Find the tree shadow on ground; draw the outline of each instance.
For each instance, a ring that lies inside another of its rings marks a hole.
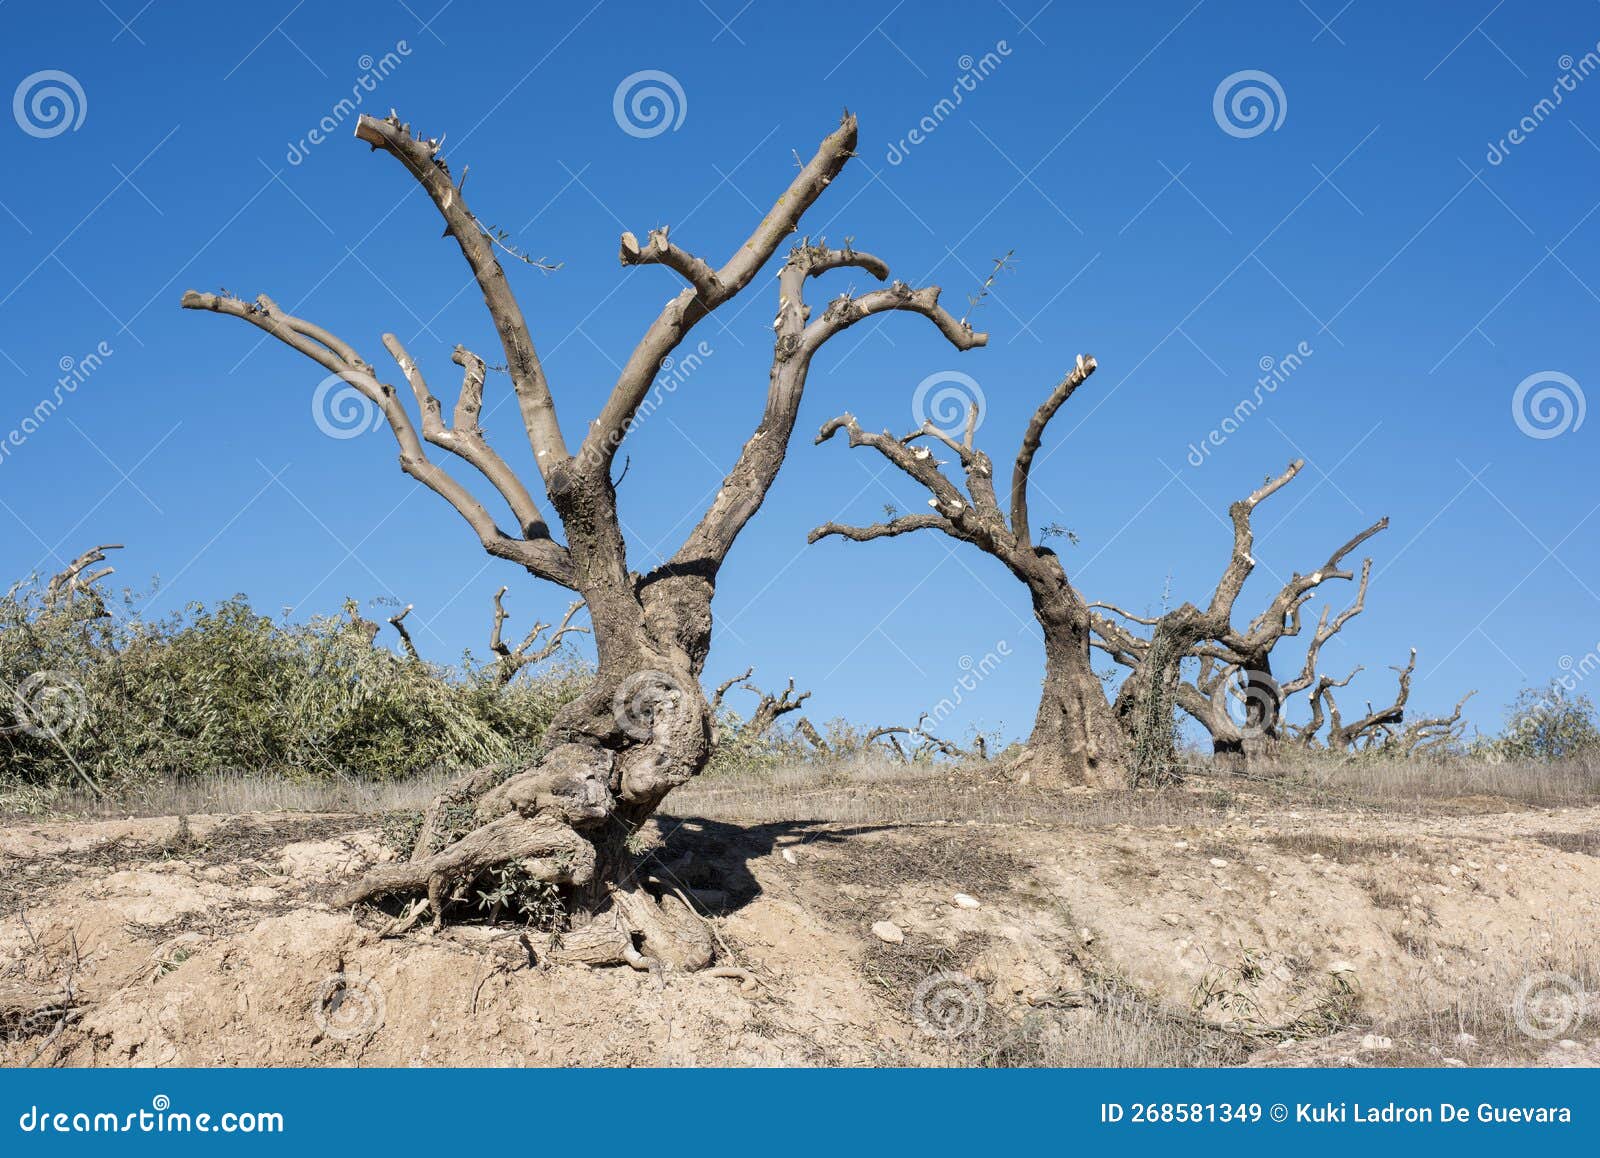
[[[764,891],[749,866],[757,859],[778,855],[786,848],[842,844],[857,836],[900,828],[892,823],[845,826],[822,820],[778,821],[747,825],[660,813],[655,816],[663,840],[641,867],[641,874],[652,874],[665,883],[693,891],[697,899],[720,915],[737,911],[758,898]]]

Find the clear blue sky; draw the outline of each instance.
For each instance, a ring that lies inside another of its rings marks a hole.
[[[1079,351],[1102,369],[1058,419],[1036,472],[1038,522],[1057,521],[1080,538],[1062,549],[1088,597],[1154,609],[1169,581],[1176,599],[1208,594],[1228,550],[1225,506],[1298,455],[1306,473],[1259,512],[1259,568],[1241,606],[1254,610],[1283,578],[1384,513],[1368,610],[1326,654],[1330,667],[1367,665],[1348,701],[1393,687],[1388,667],[1418,648],[1417,708],[1445,708],[1470,686],[1482,689],[1471,716],[1495,724],[1523,683],[1542,683],[1600,640],[1600,551],[1592,480],[1600,419],[1531,438],[1512,417],[1514,392],[1530,375],[1557,372],[1600,388],[1600,75],[1571,80],[1558,106],[1534,110],[1600,41],[1600,5],[1376,2],[1094,4],[970,0],[964,4],[578,3],[503,7],[412,0],[344,5],[27,4],[0,7],[5,92],[45,69],[69,73],[83,93],[77,127],[1,118],[11,178],[0,188],[0,437],[54,393],[64,359],[81,360],[104,343],[113,352],[0,466],[0,573],[45,569],[95,542],[120,541],[119,580],[166,583],[155,610],[245,591],[257,606],[302,615],[336,610],[345,595],[403,601],[427,653],[448,661],[471,645],[482,650],[491,595],[509,582],[513,627],[565,605],[566,594],[487,557],[444,503],[400,475],[388,432],[327,437],[312,420],[319,369],[239,323],[178,308],[186,288],[267,293],[333,329],[378,363],[390,328],[447,390],[457,372],[447,360],[458,341],[496,358],[478,295],[431,208],[390,159],[368,153],[344,120],[321,145],[300,143],[389,52],[397,59],[362,108],[397,109],[471,173],[474,210],[532,254],[566,263],[553,275],[513,269],[569,433],[582,429],[653,311],[679,287],[665,269],[620,270],[617,236],[671,224],[674,241],[722,262],[847,106],[860,115],[861,154],[823,200],[808,226],[886,256],[899,278],[942,285],[957,308],[1008,248],[1016,263],[974,319],[992,333],[990,347],[958,356],[917,317],[890,317],[845,335],[814,366],[796,445],[772,496],[738,545],[717,592],[717,634],[708,678],[755,666],[814,690],[813,715],[907,721],[952,690],[964,656],[1014,653],[964,702],[958,722],[1012,733],[1030,724],[1042,662],[1024,591],[992,559],[940,537],[806,547],[815,523],[873,520],[887,501],[905,510],[926,499],[841,442],[813,447],[821,421],[849,407],[873,428],[911,426],[911,395],[928,374],[960,369],[979,383],[989,403],[979,440],[1009,461],[1027,415]],[[632,465],[621,492],[635,567],[673,549],[760,412],[775,286],[698,331],[714,355],[627,443]],[[645,69],[670,73],[683,93],[681,124],[651,137],[623,132],[612,110],[622,79]],[[1222,125],[1213,96],[1231,74],[1269,73],[1283,94],[1274,128]],[[1199,467],[1187,460],[1254,389],[1262,359],[1313,352]],[[504,379],[491,379],[492,431],[515,460],[526,458]],[[938,111],[971,62],[996,54],[957,108]],[[891,158],[891,146],[931,117],[933,131]],[[1350,585],[1329,585],[1312,605],[1349,599]],[[1530,123],[1492,164],[1490,146]]]

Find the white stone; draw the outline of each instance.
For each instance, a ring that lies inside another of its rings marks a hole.
[[[797,859],[793,851],[788,848],[784,848],[781,853],[783,860],[792,865],[797,863]]]
[[[1213,857],[1209,862],[1212,867],[1220,868],[1227,867],[1228,862],[1220,858]]]
[[[880,940],[890,944],[898,944],[904,942],[904,933],[896,924],[890,921],[885,920],[873,923],[871,930]]]
[[[963,893],[956,893],[952,899],[954,904],[958,907],[966,909],[976,909],[980,907],[980,902],[970,895]]]
[[[1388,1037],[1369,1033],[1362,1038],[1361,1047],[1364,1051],[1375,1051],[1389,1050],[1393,1048],[1392,1039]]]

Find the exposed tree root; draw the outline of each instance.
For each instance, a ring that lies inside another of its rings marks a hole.
[[[378,896],[426,891],[435,926],[439,928],[450,893],[485,870],[510,861],[520,861],[536,880],[559,884],[586,884],[594,878],[595,847],[565,824],[550,816],[527,818],[512,813],[482,825],[443,851],[424,860],[378,866],[334,900],[339,907],[347,907]]]
[[[740,991],[746,994],[752,994],[758,991],[759,983],[752,973],[742,968],[724,966],[708,970],[707,977],[734,979],[741,982]]]

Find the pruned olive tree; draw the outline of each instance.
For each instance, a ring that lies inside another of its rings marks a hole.
[[[1275,739],[1283,695],[1272,673],[1271,652],[1283,638],[1300,633],[1302,607],[1320,585],[1332,579],[1351,580],[1355,575],[1341,566],[1346,556],[1389,524],[1385,516],[1335,549],[1323,564],[1307,574],[1297,572],[1276,591],[1264,610],[1242,630],[1233,627],[1234,606],[1255,567],[1253,513],[1259,505],[1293,480],[1305,465],[1299,459],[1228,508],[1234,539],[1229,559],[1204,608],[1189,601],[1158,616],[1141,617],[1104,602],[1095,603],[1090,613],[1095,645],[1131,671],[1118,690],[1113,711],[1127,733],[1136,781],[1161,781],[1174,775],[1173,708],[1184,706],[1180,694],[1184,661],[1198,656],[1235,669],[1246,714],[1245,733]],[[1148,636],[1138,635],[1127,623],[1149,627]],[[1225,756],[1231,757],[1229,737],[1224,742]]]
[[[655,896],[638,881],[631,841],[669,792],[701,771],[710,756],[713,715],[699,682],[711,640],[713,593],[730,548],[762,504],[782,464],[813,359],[833,338],[868,318],[894,311],[922,315],[959,351],[983,345],[987,338],[940,307],[938,287],[914,288],[899,280],[860,296],[841,294],[815,312],[805,299],[808,281],[834,270],[852,268],[886,282],[890,267],[870,253],[802,241],[780,263],[772,361],[762,413],[718,491],[673,556],[644,574],[630,570],[612,475],[614,460],[664,362],[703,319],[747,290],[854,155],[857,122],[848,112],[726,262],[716,267],[655,228],[644,241],[623,233],[619,257],[624,266],[661,265],[687,282],[648,325],[596,414],[570,444],[526,318],[495,252],[503,240],[479,222],[435,140],[417,136],[396,116],[359,118],[356,137],[393,158],[433,203],[483,294],[537,469],[542,502],[490,444],[479,426],[484,386],[483,360],[459,348],[455,359],[466,371],[458,402],[448,423],[418,364],[392,333],[382,338],[415,398],[418,420],[358,349],[321,324],[291,315],[271,299],[187,292],[183,306],[235,317],[271,335],[354,387],[380,409],[400,447],[400,469],[447,501],[470,526],[485,551],[578,594],[589,606],[598,671],[590,689],[557,713],[539,763],[508,777],[489,771],[462,779],[431,806],[413,859],[374,870],[340,896],[341,904],[424,893],[435,923],[479,874],[512,864],[558,890],[572,920],[561,952],[579,962],[698,967],[711,959],[710,935],[671,894]],[[456,456],[491,483],[512,518],[509,529],[426,452],[425,443]]]
[[[1387,755],[1413,756],[1448,750],[1459,742],[1463,731],[1462,712],[1465,704],[1477,691],[1470,691],[1460,698],[1449,715],[1408,718],[1407,709],[1418,654],[1412,647],[1407,664],[1395,667],[1398,685],[1393,701],[1379,708],[1367,701],[1365,714],[1348,722],[1343,716],[1332,689],[1346,687],[1363,668],[1357,666],[1343,680],[1316,674],[1318,651],[1323,640],[1319,635],[1309,652],[1302,674],[1295,682],[1297,688],[1308,688],[1309,717],[1305,725],[1287,725],[1285,736],[1305,748],[1321,748],[1333,753],[1382,752]]]
[[[973,405],[960,438],[928,421],[905,437],[864,431],[850,413],[831,420],[820,429],[818,444],[845,430],[851,447],[870,447],[929,492],[932,514],[905,514],[864,527],[828,522],[809,533],[811,543],[832,536],[863,543],[919,531],[936,531],[975,546],[996,559],[1028,589],[1034,614],[1043,634],[1046,667],[1041,698],[1031,735],[1012,768],[1020,779],[1045,786],[1076,785],[1119,787],[1126,783],[1125,744],[1102,685],[1091,666],[1091,611],[1055,551],[1035,541],[1028,509],[1032,467],[1049,423],[1097,367],[1094,358],[1082,356],[1032,415],[1013,463],[1007,512],[996,495],[992,459],[973,444],[979,409]],[[965,477],[965,492],[944,471],[934,452],[941,447],[953,454]]]
[[[1196,672],[1190,679],[1180,675],[1175,694],[1176,706],[1201,725],[1211,737],[1214,762],[1232,768],[1244,766],[1266,754],[1282,739],[1302,739],[1286,722],[1286,708],[1291,697],[1312,687],[1320,649],[1364,609],[1373,560],[1364,560],[1357,594],[1352,604],[1330,619],[1331,607],[1324,607],[1309,645],[1303,670],[1292,679],[1279,681],[1271,672],[1271,648],[1254,656],[1257,667],[1246,667],[1234,653],[1220,644],[1204,643],[1195,648]],[[1126,667],[1138,667],[1137,649],[1141,641],[1109,623],[1095,642]],[[1282,634],[1272,644],[1300,633],[1300,619],[1293,612]]]
[[[1359,665],[1341,680],[1319,672],[1322,649],[1364,610],[1374,561],[1368,557],[1363,563],[1355,599],[1336,615],[1325,605],[1309,640],[1301,670],[1291,678],[1279,680],[1273,673],[1271,655],[1278,644],[1301,633],[1300,608],[1305,599],[1283,602],[1283,590],[1245,633],[1197,643],[1186,658],[1196,661],[1193,676],[1177,675],[1173,695],[1175,705],[1203,727],[1211,738],[1214,763],[1231,771],[1252,766],[1264,758],[1309,749],[1345,754],[1382,750],[1387,754],[1421,754],[1446,749],[1460,739],[1462,707],[1473,693],[1461,698],[1450,715],[1408,719],[1406,712],[1416,660],[1415,648],[1406,667],[1397,667],[1398,687],[1392,703],[1376,708],[1368,702],[1364,716],[1346,722],[1332,690],[1346,687],[1362,669]],[[1095,646],[1137,673],[1150,644],[1117,621],[1095,617]],[[1356,543],[1382,528],[1376,525],[1348,544],[1319,573],[1325,578],[1350,578],[1333,568]],[[1289,705],[1295,696],[1306,694],[1308,715],[1304,723],[1290,722]],[[1159,627],[1159,618],[1135,616],[1106,604],[1095,604],[1129,621]],[[1287,606],[1288,613],[1279,620],[1272,609]],[[1298,574],[1284,590],[1302,581]]]
[[[795,681],[791,676],[783,690],[774,695],[750,681],[754,671],[754,667],[747,667],[745,671],[717,685],[709,701],[714,718],[713,743],[727,739],[739,744],[754,744],[766,737],[780,718],[801,709],[813,693],[809,690],[797,693]],[[747,718],[734,716],[738,725],[731,735],[723,736],[724,702],[727,694],[735,685],[758,696],[757,702]]]

